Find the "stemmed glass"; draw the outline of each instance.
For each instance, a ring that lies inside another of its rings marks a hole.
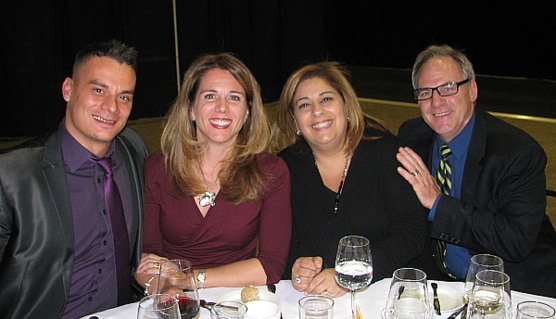
[[[469,300],[469,296],[473,288],[474,283],[476,274],[481,271],[485,270],[489,270],[504,271],[503,260],[499,257],[494,255],[488,254],[477,254],[472,257],[468,270],[465,283],[464,292],[463,296],[466,302],[470,301]]]
[[[369,240],[364,237],[356,235],[349,235],[340,239],[338,246],[335,265],[335,278],[339,285],[350,290],[351,300],[352,318],[356,318],[355,301],[355,292],[370,285],[373,275],[372,259]]]
[[[137,319],[179,319],[180,317],[178,304],[177,299],[170,295],[164,294],[155,294],[144,297],[139,303],[137,317]]]
[[[508,275],[501,271],[489,270],[483,270],[476,274],[472,291],[469,297],[469,302],[468,319],[478,318],[482,319],[489,318],[511,318],[511,302],[510,279]]]
[[[194,277],[190,262],[182,259],[178,259],[174,260],[170,260],[163,263],[160,268],[158,291],[159,294],[168,294],[174,296],[178,301],[180,314],[182,319],[190,319],[195,317],[199,311],[200,305],[200,301],[198,296],[197,285],[196,281]]]

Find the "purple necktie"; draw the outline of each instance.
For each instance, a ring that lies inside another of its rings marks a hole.
[[[100,165],[103,169],[105,173],[104,185],[104,189],[106,205],[110,219],[114,248],[114,253],[116,268],[116,272],[118,291],[118,306],[132,301],[131,280],[129,239],[122,202],[119,191],[112,174],[112,166],[110,158],[105,158],[98,160],[91,158],[92,161]]]

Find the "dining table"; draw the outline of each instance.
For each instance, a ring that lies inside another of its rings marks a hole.
[[[367,288],[356,293],[356,302],[360,309],[364,319],[381,319],[383,310],[386,304],[391,280],[390,278],[385,278],[372,284]],[[295,318],[299,318],[298,302],[305,294],[293,288],[290,280],[282,280],[276,286],[276,296],[278,297],[283,319]],[[138,302],[135,302],[111,309],[82,317],[82,319],[113,319],[136,318],[138,306]],[[213,288],[199,289],[199,298],[208,301],[216,301],[223,296],[230,295],[241,292],[241,288],[219,287]],[[512,308],[514,312],[517,304],[522,301],[540,301],[548,304],[556,308],[556,298],[552,298],[515,291],[511,291]],[[351,319],[351,303],[349,293],[334,299],[334,319]],[[462,292],[464,287],[464,282],[429,281],[429,283],[436,282],[439,290],[444,290]],[[200,319],[206,319],[210,318],[210,311],[202,307],[195,318]],[[449,317],[453,310],[438,315],[434,314],[432,319],[445,319]],[[259,290],[267,291],[267,286],[260,286]]]

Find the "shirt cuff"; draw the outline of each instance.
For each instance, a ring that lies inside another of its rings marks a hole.
[[[431,222],[433,222],[436,214],[436,210],[439,202],[442,196],[444,196],[444,194],[442,192],[437,198],[434,203],[430,211],[428,216],[428,220]]]

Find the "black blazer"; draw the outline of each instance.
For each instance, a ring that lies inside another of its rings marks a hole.
[[[461,200],[448,196],[443,196],[438,205],[435,219],[430,228],[430,237],[468,248],[472,254],[487,253],[497,255],[504,259],[505,272],[510,275],[511,288],[515,290],[549,296],[556,297],[556,234],[553,227],[545,213],[546,205],[545,189],[546,185],[545,173],[546,157],[544,150],[533,138],[523,131],[481,110],[475,110],[476,118],[463,176]],[[430,167],[435,134],[421,117],[404,122],[399,130],[399,135],[403,143],[416,151]],[[433,263],[430,253],[427,257],[428,272],[434,277],[438,274],[435,269],[430,268]]]
[[[59,318],[65,306],[70,287],[73,263],[74,239],[72,211],[59,138],[57,131],[44,138],[33,140],[10,150],[2,151],[0,157],[0,316],[4,318]],[[129,234],[133,272],[140,259],[142,246],[143,212],[143,163],[148,151],[141,136],[127,127],[116,139],[116,149],[124,154],[132,188],[133,212],[132,228]]]

